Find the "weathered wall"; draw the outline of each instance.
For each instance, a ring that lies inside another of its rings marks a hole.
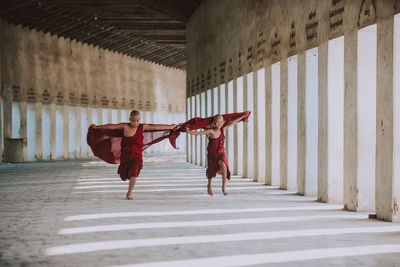
[[[86,129],[91,123],[100,124],[127,121],[130,109],[142,110],[142,121],[146,123],[178,123],[185,120],[185,104],[186,94],[185,90],[186,72],[181,70],[166,67],[66,39],[8,24],[0,20],[0,80],[1,84],[0,97],[0,156],[19,148],[14,147],[13,138],[22,138],[22,151],[17,151],[16,156],[22,155],[23,161],[88,157],[92,155],[86,144]],[[155,145],[146,152],[162,152],[171,151],[170,147],[163,145]],[[9,143],[8,151],[3,151]]]
[[[188,59],[187,82],[188,96],[193,94],[197,91],[203,91],[242,75],[301,52],[334,38],[343,35],[345,31],[353,31],[387,18],[400,11],[400,0],[250,0],[221,0],[219,1],[205,1],[190,19],[188,25]],[[387,7],[392,8],[389,13]]]
[[[178,112],[185,112],[185,72],[155,64],[66,39],[16,26],[12,26],[0,20],[1,49],[2,53],[1,62],[1,81],[4,88],[12,88],[13,100],[18,101],[40,101],[44,103],[50,103],[109,108],[124,108],[151,111],[160,110]]]

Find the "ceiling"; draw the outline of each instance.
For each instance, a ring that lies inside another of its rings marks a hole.
[[[186,23],[190,17],[203,0],[5,0],[0,0],[0,17],[10,23],[27,27],[55,35],[106,49],[178,69],[186,69]]]

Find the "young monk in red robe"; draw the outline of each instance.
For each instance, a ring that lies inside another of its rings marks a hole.
[[[224,123],[224,116],[219,114],[214,116],[213,121],[214,127],[200,132],[190,131],[188,126],[184,129],[187,133],[195,135],[207,135],[208,138],[207,155],[208,166],[206,171],[206,175],[208,179],[207,189],[208,195],[213,195],[211,183],[212,178],[216,176],[217,173],[222,175],[222,191],[224,195],[227,195],[225,187],[226,183],[226,179],[230,179],[231,174],[230,173],[227,159],[226,159],[224,143],[225,139],[224,131],[230,127],[241,121],[246,121],[250,114],[250,111],[246,111],[241,115],[237,115],[231,120]],[[232,115],[228,114],[227,116]]]
[[[158,141],[147,143],[149,144],[144,144],[144,132],[152,132],[152,137],[154,132],[158,131],[167,132],[164,130],[172,130],[176,125],[148,124],[140,124],[140,112],[134,109],[130,114],[130,123],[110,124],[97,126],[93,124],[89,128],[87,140],[95,155],[110,163],[119,163],[118,172],[123,181],[129,180],[129,184],[128,191],[126,195],[126,200],[133,200],[131,194],[135,186],[136,180],[139,175],[143,165],[142,151],[152,144],[166,138],[162,134]]]

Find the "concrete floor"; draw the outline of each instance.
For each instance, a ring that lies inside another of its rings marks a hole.
[[[0,266],[115,266],[122,265],[145,266],[272,266],[276,265],[283,266],[400,266],[400,225],[367,219],[367,213],[343,212],[340,205],[329,205],[316,202],[314,198],[304,197],[236,177],[228,185],[228,196],[224,197],[220,189],[220,176],[214,180],[214,197],[207,196],[205,188],[206,182],[204,169],[183,162],[183,156],[169,157],[148,157],[134,193],[135,201],[123,201],[127,185],[118,178],[115,166],[96,161],[43,162],[37,163],[0,165],[0,241]]]

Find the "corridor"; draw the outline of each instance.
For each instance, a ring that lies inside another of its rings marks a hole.
[[[400,241],[400,225],[371,219],[367,213],[342,211],[343,205],[322,204],[313,197],[300,196],[295,193],[234,176],[227,186],[228,196],[224,197],[220,191],[221,181],[219,176],[213,181],[214,197],[206,195],[205,169],[185,162],[185,155],[172,155],[160,157],[146,156],[143,170],[133,194],[134,201],[123,200],[127,186],[116,174],[117,166],[95,161],[40,162],[17,164],[5,164],[0,166],[1,231],[0,236],[0,266],[39,266],[43,265],[60,266],[260,266],[324,266],[400,266]]]

